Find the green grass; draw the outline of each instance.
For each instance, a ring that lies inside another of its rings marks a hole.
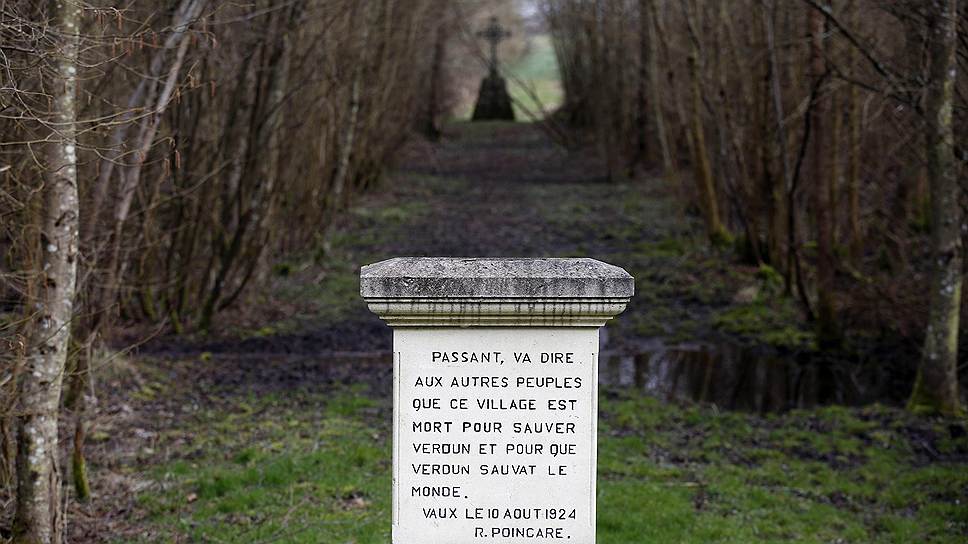
[[[390,451],[386,433],[371,423],[376,403],[357,390],[348,389],[324,399],[297,393],[300,406],[288,406],[293,398],[266,398],[238,404],[232,414],[213,412],[199,418],[192,459],[175,460],[152,469],[159,488],[138,497],[140,505],[148,512],[149,525],[158,531],[145,541],[170,543],[175,535],[193,542],[250,542],[273,541],[297,543],[339,542],[388,542],[390,529],[385,520],[389,517]],[[306,409],[316,403],[317,409]]]
[[[858,410],[835,407],[766,417],[718,411],[696,406],[672,406],[622,390],[602,394],[599,455],[598,538],[599,544],[662,543],[962,543],[968,533],[968,473],[963,462],[939,460],[925,464],[923,441],[935,442],[941,454],[963,459],[968,452],[968,438],[950,438],[943,422],[921,421],[903,412],[876,406]],[[225,412],[204,412],[194,424],[199,428],[185,458],[171,461],[151,469],[156,485],[137,498],[148,514],[150,542],[343,542],[384,544],[389,541],[390,495],[389,399],[374,399],[362,388],[343,388],[333,393],[299,392],[280,397],[240,400]]]
[[[958,543],[968,541],[968,441],[948,432],[945,422],[916,418],[902,411],[875,406],[862,409],[826,408],[765,417],[719,411],[711,407],[669,405],[625,391],[606,391],[601,398],[598,505],[598,543],[922,543]],[[139,493],[138,502],[146,517],[144,542],[317,542],[385,544],[389,540],[390,452],[389,401],[362,389],[340,388],[334,391],[299,391],[263,398],[228,398],[189,421],[178,421],[160,443],[172,443],[178,458],[140,467],[155,484]],[[618,334],[686,339],[699,338],[714,332],[800,349],[813,343],[794,302],[779,295],[780,281],[772,270],[739,266],[729,252],[711,249],[697,233],[696,218],[681,212],[670,189],[655,179],[643,184],[611,184],[606,195],[594,184],[532,184],[521,187],[521,200],[535,207],[540,221],[559,236],[555,255],[590,255],[623,266],[635,276],[637,293],[629,310],[609,327]],[[350,212],[354,226],[338,230],[320,270],[294,261],[276,284],[284,300],[314,301],[303,320],[333,321],[365,310],[358,296],[357,266],[375,260],[443,202],[441,195],[467,192],[466,180],[414,175],[389,203],[364,201]],[[163,386],[142,389],[135,401],[167,397]],[[464,126],[466,137],[492,129],[483,123]],[[285,324],[274,324],[251,333],[270,335]]]
[[[713,321],[716,328],[735,336],[751,338],[763,344],[790,349],[817,349],[815,334],[811,331],[805,330],[800,322],[799,311],[792,299],[782,297],[777,297],[769,301],[761,300],[728,308],[716,314]]]
[[[610,185],[606,197],[595,193],[594,185],[555,185],[556,194],[539,200],[544,221],[555,231],[575,233],[576,249],[568,255],[587,255],[621,266],[630,272],[636,280],[636,294],[627,311],[608,325],[621,334],[647,338],[658,337],[672,343],[704,338],[725,336],[779,348],[804,350],[815,349],[814,335],[806,325],[797,302],[783,294],[782,280],[772,268],[741,265],[731,249],[711,248],[703,236],[697,217],[686,214],[681,210],[672,187],[661,180],[651,179],[642,182]]]
[[[652,178],[642,183],[613,183],[605,194],[594,184],[570,183],[521,185],[521,201],[535,207],[543,223],[562,238],[551,251],[536,248],[532,253],[553,256],[590,256],[624,267],[636,278],[636,295],[627,312],[608,325],[620,334],[642,337],[660,337],[671,343],[716,335],[722,335],[787,349],[813,349],[816,342],[795,301],[782,294],[782,281],[771,268],[738,265],[733,252],[709,248],[695,217],[683,214],[668,183]],[[453,194],[464,194],[472,188],[467,179],[417,175],[404,177],[405,183],[392,188],[386,200],[363,199],[349,211],[351,223],[334,231],[327,253],[315,262],[308,256],[276,266],[287,273],[274,278],[273,295],[299,309],[268,327],[242,331],[241,336],[259,336],[296,331],[368,313],[358,293],[358,267],[390,257],[401,240],[414,236],[415,225],[454,203]],[[495,123],[460,123],[461,138],[472,139],[487,138],[495,129]],[[752,293],[750,300],[736,301],[743,292]]]
[[[943,425],[914,420],[909,414],[876,406],[855,411],[836,407],[767,417],[713,412],[697,407],[676,408],[663,405],[654,399],[623,395],[616,402],[603,402],[603,434],[600,447],[600,542],[792,542],[815,543],[840,542],[961,542],[968,533],[968,475],[962,462],[926,464],[916,455],[919,433],[947,435]],[[621,508],[622,503],[653,506],[635,509],[636,516]],[[968,440],[960,439],[962,454],[968,447]],[[642,533],[650,537],[637,540]]]

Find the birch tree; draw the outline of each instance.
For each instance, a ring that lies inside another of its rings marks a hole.
[[[957,360],[963,265],[961,190],[958,183],[959,166],[954,153],[953,111],[956,76],[957,17],[958,11],[957,0],[937,0],[930,5],[928,36],[931,65],[927,91],[925,137],[931,212],[932,273],[929,285],[930,308],[921,362],[909,406],[913,409],[953,415],[961,412],[958,387]]]
[[[52,26],[49,30],[51,49],[48,58],[52,63],[47,80],[51,109],[44,123],[48,132],[47,141],[40,144],[39,156],[44,159],[45,177],[44,181],[45,203],[42,226],[42,265],[32,321],[33,336],[24,371],[21,375],[17,462],[18,484],[14,542],[28,544],[47,544],[61,542],[64,516],[60,509],[60,478],[57,460],[58,450],[58,408],[69,343],[77,274],[78,220],[77,161],[76,155],[77,67],[81,6],[78,0],[52,0],[50,7]]]

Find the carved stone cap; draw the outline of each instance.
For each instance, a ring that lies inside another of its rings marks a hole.
[[[361,271],[361,294],[374,312],[393,326],[602,326],[607,320],[623,311],[634,290],[634,279],[621,268],[596,260],[584,258],[565,259],[501,258],[427,258],[405,257],[391,259],[363,267]]]

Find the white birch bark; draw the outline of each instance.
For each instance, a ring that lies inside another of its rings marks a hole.
[[[33,314],[31,346],[20,384],[19,436],[17,458],[18,483],[14,541],[32,544],[48,544],[60,542],[63,535],[63,520],[60,503],[58,462],[58,410],[69,341],[77,274],[78,212],[76,141],[76,79],[81,7],[79,0],[52,0],[51,5],[53,50],[48,54],[53,63],[47,87],[52,94],[50,116],[46,124],[51,134],[39,153],[45,161],[45,202],[42,235],[42,265]]]

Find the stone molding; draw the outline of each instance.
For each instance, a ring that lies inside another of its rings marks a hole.
[[[599,327],[624,310],[634,291],[634,280],[621,268],[591,259],[397,258],[366,266],[361,271],[361,294],[371,310],[393,327]]]

